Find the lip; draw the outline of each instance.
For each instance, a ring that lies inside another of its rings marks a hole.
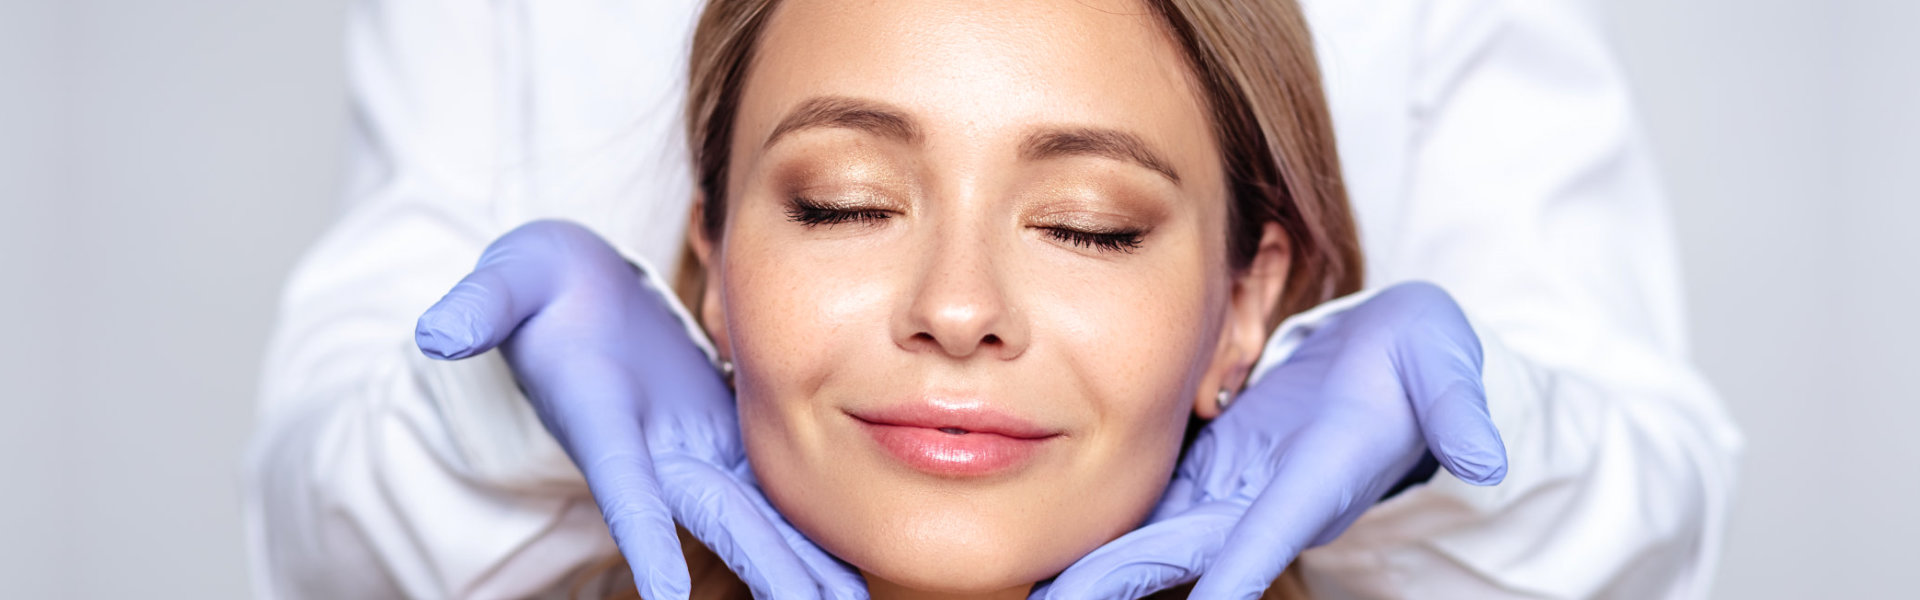
[[[883,449],[908,466],[933,475],[951,477],[978,477],[1007,472],[1028,463],[1046,442],[1063,434],[974,402],[925,401],[902,404],[876,410],[846,411]]]

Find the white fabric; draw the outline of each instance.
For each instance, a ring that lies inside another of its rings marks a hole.
[[[495,354],[453,364],[424,359],[410,342],[414,319],[471,268],[484,244],[525,220],[563,216],[591,226],[639,264],[674,265],[692,193],[678,121],[693,1],[530,0],[362,0],[351,8],[347,46],[355,108],[346,214],[294,272],[265,366],[260,429],[248,455],[247,509],[258,595],[283,598],[506,598],[548,594],[614,551],[577,471],[542,429]],[[1741,441],[1715,396],[1688,363],[1675,254],[1661,194],[1623,80],[1592,20],[1574,0],[1304,0],[1326,71],[1348,185],[1360,221],[1373,289],[1412,278],[1437,282],[1461,300],[1484,343],[1490,407],[1507,444],[1511,466],[1505,484],[1471,487],[1444,474],[1372,509],[1336,542],[1304,553],[1295,566],[1320,597],[1701,597],[1711,582]],[[1276,335],[1266,361],[1279,360],[1301,333],[1341,304],[1294,318]]]

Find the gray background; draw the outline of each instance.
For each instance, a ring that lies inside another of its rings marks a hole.
[[[0,407],[0,597],[243,597],[248,593],[237,490],[240,453],[249,431],[258,366],[281,281],[298,256],[334,215],[344,112],[340,50],[342,0],[297,3],[250,0],[0,0],[0,290],[0,314],[11,334],[0,348],[3,381],[16,387]],[[1596,5],[1631,76],[1672,198],[1683,252],[1697,360],[1720,389],[1750,440],[1716,596],[1723,598],[1874,597],[1920,589],[1919,517],[1914,510],[1920,451],[1904,437],[1920,422],[1920,396],[1902,380],[1920,356],[1920,274],[1920,205],[1913,190],[1920,148],[1920,3],[1897,0],[1622,0]]]

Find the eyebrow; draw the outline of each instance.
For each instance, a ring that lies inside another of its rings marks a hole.
[[[801,130],[820,128],[845,128],[899,141],[918,144],[922,138],[919,127],[905,112],[888,105],[871,101],[843,97],[828,96],[811,98],[803,102],[778,123],[762,147],[770,147],[783,136]]]
[[[803,101],[774,127],[762,147],[771,147],[785,135],[804,130],[822,128],[843,128],[916,145],[925,138],[917,123],[906,111],[881,102],[837,96],[819,96]],[[1136,135],[1116,129],[1095,127],[1044,128],[1028,135],[1020,149],[1021,159],[1031,161],[1078,156],[1098,157],[1132,163],[1159,173],[1178,185],[1180,177],[1167,161]]]
[[[1161,174],[1176,184],[1180,182],[1180,176],[1167,162],[1139,137],[1127,132],[1113,129],[1090,127],[1043,130],[1030,135],[1021,148],[1021,157],[1029,161],[1072,156],[1093,156],[1133,163]]]

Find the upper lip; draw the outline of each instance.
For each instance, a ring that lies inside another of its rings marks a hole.
[[[988,433],[1019,439],[1040,439],[1061,435],[1063,431],[1043,427],[1026,420],[995,409],[983,402],[970,400],[926,399],[877,408],[845,411],[849,416],[871,424],[939,429],[956,429],[971,433]]]

